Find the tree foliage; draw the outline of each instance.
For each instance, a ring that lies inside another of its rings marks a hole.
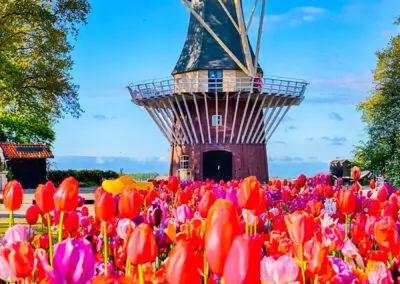
[[[73,64],[70,54],[73,48],[70,41],[76,38],[81,24],[86,24],[88,12],[90,8],[87,0],[0,0],[0,141],[6,139],[14,142],[44,142],[51,143],[55,137],[52,127],[57,120],[68,114],[78,118],[82,111],[79,104],[77,86],[73,84],[70,72]]]
[[[377,65],[374,74],[374,87],[372,91],[372,95],[359,105],[359,109],[362,113],[362,119],[366,123],[368,132],[368,140],[357,147],[355,154],[356,162],[366,168],[384,173],[390,176],[400,176],[400,125],[399,121],[400,117],[400,33],[390,39],[389,44],[382,50],[376,53],[377,57]],[[396,20],[395,24],[400,25],[400,17]]]

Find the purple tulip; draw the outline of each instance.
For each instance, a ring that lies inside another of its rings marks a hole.
[[[226,192],[225,199],[232,201],[232,202],[237,209],[239,209],[240,208],[238,203],[237,192],[233,186],[231,186]]]
[[[90,241],[79,239],[78,240],[69,238],[56,245],[53,263],[54,275],[59,283],[87,283],[93,278],[95,269],[95,257],[92,251],[92,247]]]

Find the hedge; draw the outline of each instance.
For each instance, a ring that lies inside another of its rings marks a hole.
[[[91,170],[52,170],[48,172],[48,179],[52,181],[57,186],[64,179],[71,176],[77,179],[80,184],[87,184],[100,185],[104,179],[114,179],[119,177],[118,173],[113,171]]]

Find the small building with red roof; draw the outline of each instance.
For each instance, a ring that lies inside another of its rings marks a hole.
[[[47,146],[38,144],[24,144],[4,143],[0,143],[0,162],[7,165],[7,170],[11,173],[12,177],[20,182],[24,189],[36,188],[38,184],[46,182],[47,178],[47,158],[54,158],[54,157],[51,151]]]

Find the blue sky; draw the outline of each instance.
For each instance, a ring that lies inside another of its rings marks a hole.
[[[400,30],[393,25],[394,17],[400,14],[400,0],[303,0],[268,0],[260,63],[267,75],[304,79],[312,83],[303,104],[291,110],[270,141],[268,150],[272,174],[275,166],[314,163],[326,164],[332,159],[350,157],[354,146],[365,137],[359,114],[356,110],[356,104],[366,97],[371,84],[371,73],[376,61],[374,52],[386,45],[390,37]],[[169,145],[147,113],[130,102],[130,96],[125,86],[132,82],[169,76],[179,56],[186,36],[189,13],[179,0],[135,0],[105,1],[91,1],[92,7],[88,25],[82,28],[73,53],[75,64],[72,72],[76,83],[80,86],[81,105],[85,112],[80,119],[66,118],[56,125],[57,140],[54,145],[55,156],[86,156],[95,157],[98,164],[102,164],[105,158],[126,157],[139,161],[167,161],[169,156]],[[250,0],[244,0],[246,6]]]

